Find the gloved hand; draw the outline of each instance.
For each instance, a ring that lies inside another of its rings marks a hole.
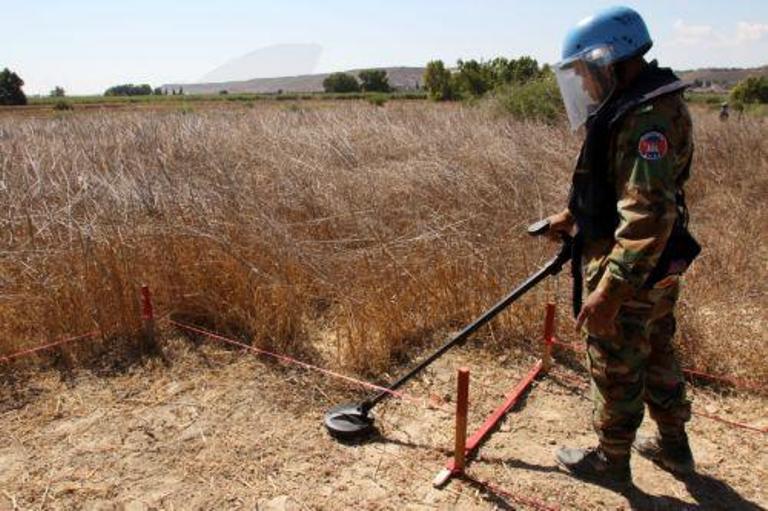
[[[550,222],[550,227],[545,235],[550,239],[556,241],[561,241],[563,234],[573,236],[573,232],[575,227],[575,219],[569,210],[565,208],[565,210],[550,216],[546,219]]]

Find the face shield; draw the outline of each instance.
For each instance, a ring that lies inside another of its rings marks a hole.
[[[613,53],[611,47],[606,45],[587,49],[574,56],[555,65],[554,69],[556,77],[573,132],[582,126],[590,115],[600,109],[613,92],[616,85],[616,79],[613,67]]]

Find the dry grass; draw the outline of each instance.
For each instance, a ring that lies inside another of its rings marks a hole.
[[[0,119],[0,185],[2,248],[0,263],[0,351],[8,352],[28,343],[98,328],[105,333],[102,346],[121,346],[138,331],[138,286],[145,281],[153,288],[161,311],[173,311],[223,331],[247,336],[260,345],[294,353],[323,356],[362,371],[381,371],[413,345],[466,322],[535,268],[554,248],[522,235],[525,224],[561,207],[578,141],[563,128],[491,118],[482,110],[458,106],[408,103],[378,108],[358,103],[308,109],[272,105],[199,113],[92,114],[43,120]],[[698,155],[690,192],[695,228],[707,249],[691,276],[683,309],[685,356],[694,364],[729,374],[768,376],[766,332],[766,211],[759,206],[768,195],[768,127],[761,119],[720,124],[711,113],[697,114]],[[541,302],[548,296],[544,287],[492,325],[494,346],[539,334]]]
[[[458,480],[438,491],[429,484],[453,449],[453,413],[444,409],[428,409],[398,400],[382,402],[375,411],[380,434],[375,440],[351,446],[334,442],[321,425],[324,412],[333,404],[362,398],[362,392],[314,373],[278,368],[272,363],[208,344],[194,350],[190,344],[172,340],[164,345],[174,364],[169,368],[154,363],[106,379],[76,370],[76,385],[64,385],[55,371],[40,371],[16,385],[0,384],[0,509],[47,510],[100,509],[296,509],[317,510],[340,509],[385,510],[408,509],[454,509],[465,511],[529,508],[506,498],[501,501]],[[591,401],[570,383],[578,374],[559,367],[552,376],[539,381],[521,407],[510,414],[469,465],[469,473],[504,489],[566,509],[593,510],[764,509],[768,502],[768,458],[764,435],[729,429],[717,422],[695,417],[688,429],[700,474],[694,479],[679,480],[637,456],[633,461],[634,491],[622,494],[574,479],[557,469],[553,455],[557,444],[588,445],[594,441],[590,418]],[[483,351],[466,349],[450,352],[408,385],[408,393],[418,396],[453,396],[455,367],[466,366],[472,370],[469,430],[475,430],[532,363],[532,356],[490,358]],[[756,396],[724,396],[704,390],[691,389],[696,408],[759,426],[767,426],[766,399]],[[296,506],[266,505],[287,495]],[[646,420],[641,433],[652,433],[652,421]]]

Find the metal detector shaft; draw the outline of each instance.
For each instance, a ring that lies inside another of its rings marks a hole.
[[[559,253],[544,266],[482,315],[475,320],[454,337],[449,340],[436,351],[425,359],[409,372],[393,383],[386,389],[360,404],[361,412],[366,413],[374,406],[382,400],[390,396],[392,391],[397,389],[453,347],[464,340],[478,329],[490,321],[503,310],[548,276],[555,275],[560,272],[564,264],[571,259],[571,238],[565,238]]]

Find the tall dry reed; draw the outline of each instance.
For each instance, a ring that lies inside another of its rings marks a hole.
[[[578,141],[564,128],[491,117],[482,110],[452,105],[388,104],[386,108],[346,103],[331,107],[289,108],[279,105],[195,113],[125,113],[77,115],[45,120],[0,119],[0,216],[2,240],[0,263],[0,349],[6,353],[25,344],[97,328],[104,333],[99,347],[124,347],[139,329],[138,285],[149,282],[156,295],[159,309],[226,332],[251,338],[259,345],[367,371],[380,371],[435,335],[458,328],[539,266],[556,247],[524,236],[524,225],[562,207]],[[707,248],[685,291],[681,337],[687,361],[711,370],[766,377],[766,211],[759,206],[768,194],[768,127],[761,119],[722,123],[704,112],[697,114],[697,157],[690,193],[695,230]],[[542,303],[555,287],[542,286],[492,325],[489,341],[499,348],[539,336]],[[560,278],[561,303],[567,303],[568,280]]]

